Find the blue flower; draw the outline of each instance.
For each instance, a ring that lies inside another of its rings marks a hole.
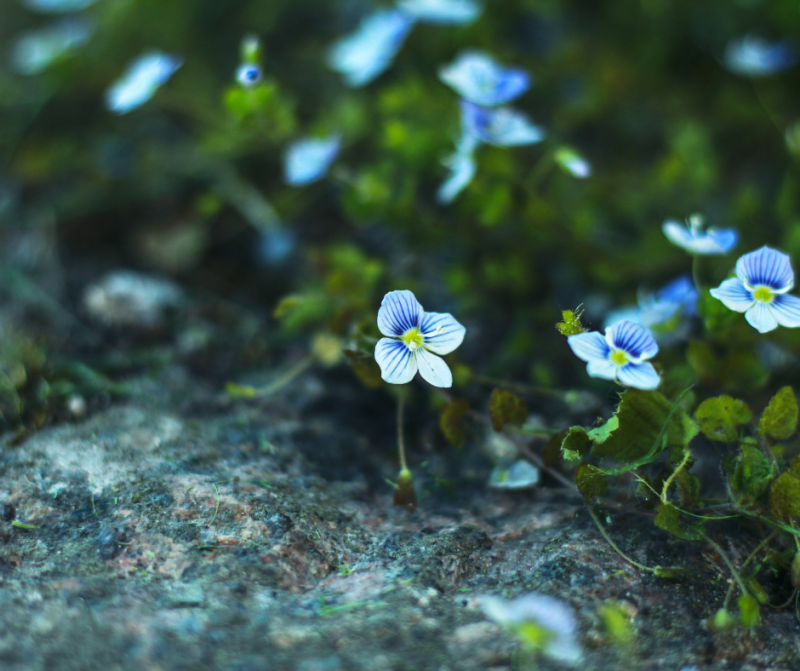
[[[376,345],[375,356],[384,380],[392,384],[403,384],[409,382],[418,371],[424,380],[437,387],[452,387],[452,374],[446,363],[438,355],[445,355],[455,350],[463,341],[466,329],[448,313],[425,312],[410,290],[390,291],[384,298],[378,313],[378,328],[384,336]]]
[[[53,62],[86,43],[94,32],[94,24],[86,20],[74,18],[62,20],[54,25],[24,34],[13,45],[11,55],[12,65],[17,72],[24,75],[35,75],[47,69]]]
[[[582,179],[590,177],[592,173],[592,166],[585,158],[569,147],[560,147],[554,154],[554,160],[562,169],[577,178]]]
[[[723,61],[726,68],[735,74],[752,77],[763,77],[779,73],[795,65],[798,60],[798,50],[796,44],[789,40],[773,43],[754,36],[747,36],[728,43],[725,51]]]
[[[525,115],[508,107],[489,109],[461,100],[462,122],[465,132],[486,143],[499,146],[517,146],[538,143],[544,138],[545,133],[540,127],[533,125]]]
[[[478,144],[477,138],[465,133],[458,145],[456,152],[444,161],[444,165],[450,169],[451,173],[449,177],[441,186],[437,194],[437,201],[441,204],[451,203],[459,193],[470,183],[474,176],[477,168],[474,156],[474,152]]]
[[[685,226],[673,220],[668,220],[663,223],[662,229],[667,238],[674,244],[693,254],[706,255],[715,255],[724,254],[731,250],[737,243],[739,234],[733,229],[724,229],[708,228],[704,233],[703,228],[703,217],[697,213],[689,217]]]
[[[486,107],[491,107],[508,102],[518,97],[530,88],[531,82],[529,75],[523,70],[518,68],[507,68],[500,65],[489,56],[481,52],[471,51],[463,53],[454,63],[439,69],[439,78],[458,93],[464,99],[472,103]]]
[[[610,325],[625,319],[632,321],[646,328],[659,330],[676,326],[673,322],[676,317],[695,314],[698,293],[691,279],[687,274],[672,281],[660,290],[652,294],[640,293],[638,300],[638,305],[617,310],[609,314],[606,320],[606,325]]]
[[[116,81],[106,92],[106,103],[109,110],[117,114],[125,114],[139,107],[149,100],[183,63],[181,58],[156,51],[152,51],[144,54],[131,63],[121,78]]]
[[[296,142],[289,147],[284,158],[284,168],[285,180],[289,185],[299,186],[311,183],[324,177],[339,152],[341,144],[341,137],[338,133],[323,139],[315,139],[307,138]]]
[[[82,10],[94,4],[98,0],[24,0],[24,3],[29,9],[43,13],[70,13]]]
[[[250,88],[256,85],[261,79],[261,70],[259,66],[254,64],[246,63],[239,66],[237,71],[236,78],[239,83],[246,88]]]
[[[649,330],[631,321],[623,320],[607,328],[604,336],[597,332],[579,334],[568,337],[568,344],[577,356],[588,363],[587,370],[589,376],[615,380],[623,385],[640,389],[656,389],[660,382],[660,378],[652,365],[646,361],[657,354],[658,347],[652,334]]]
[[[765,246],[760,249],[742,256],[736,263],[736,277],[724,281],[718,288],[710,290],[711,295],[723,302],[726,307],[737,312],[745,313],[745,319],[757,330],[761,333],[769,332],[779,325],[792,328],[800,327],[800,299],[786,293],[792,289],[794,282],[794,275],[788,255]]]
[[[482,11],[482,5],[475,0],[400,0],[399,9],[421,21],[437,24],[469,24],[479,17]]]
[[[351,87],[358,87],[366,85],[386,70],[398,52],[414,23],[414,19],[407,13],[395,10],[379,10],[364,19],[357,30],[334,44],[328,52],[328,66],[344,76],[346,84]]]

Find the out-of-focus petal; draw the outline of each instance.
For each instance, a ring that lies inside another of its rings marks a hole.
[[[462,113],[462,122],[466,131],[486,143],[499,146],[519,146],[537,143],[544,139],[545,135],[543,129],[531,123],[527,116],[515,110],[505,107],[490,109],[478,106],[466,101],[461,101]]]
[[[554,161],[565,171],[576,178],[583,179],[590,177],[592,173],[592,166],[587,160],[573,149],[569,147],[560,147],[554,154]]]
[[[751,292],[746,288],[741,280],[737,278],[732,278],[724,281],[718,288],[710,288],[710,294],[722,302],[725,306],[734,311],[739,312],[745,312],[753,306],[755,300]]]
[[[769,306],[773,315],[781,326],[792,328],[800,327],[800,298],[784,294],[775,295]]]
[[[416,355],[401,341],[388,338],[381,338],[377,344],[375,350],[375,358],[381,370],[382,378],[387,382],[393,384],[404,384],[412,380],[417,371]]]
[[[43,13],[71,13],[80,11],[89,7],[97,2],[97,0],[23,0],[24,5],[31,10]]]
[[[612,380],[616,378],[617,366],[609,360],[592,360],[587,363],[587,373],[590,377],[597,378],[608,379]]]
[[[358,29],[335,43],[330,49],[327,60],[329,67],[343,75],[348,86],[356,88],[368,84],[387,69],[396,55],[413,25],[414,20],[407,12],[394,10],[379,10],[362,20]]]
[[[778,321],[776,317],[773,313],[768,304],[760,302],[755,302],[750,309],[745,312],[745,319],[757,330],[761,333],[765,333],[774,330],[778,325]]]
[[[736,262],[736,274],[740,280],[751,287],[765,286],[778,293],[783,293],[790,290],[794,283],[794,276],[789,256],[774,249],[765,246],[755,251],[744,255]]]
[[[603,335],[597,332],[591,332],[568,336],[567,341],[574,354],[584,361],[590,362],[596,360],[607,360],[610,349]]]
[[[339,152],[341,145],[341,136],[336,134],[322,139],[315,139],[307,138],[296,142],[289,147],[284,158],[284,168],[285,180],[289,185],[300,186],[315,182],[325,176]]]
[[[424,380],[437,387],[448,388],[452,386],[453,379],[451,371],[443,359],[436,355],[429,352],[423,348],[419,348],[416,352],[417,365],[419,369],[420,374]]]
[[[739,75],[753,77],[764,77],[779,73],[793,66],[797,63],[799,55],[797,45],[789,39],[778,42],[771,42],[755,36],[749,35],[730,42],[726,47],[723,59],[724,66],[732,72]]]
[[[466,329],[450,313],[424,312],[420,325],[420,330],[424,338],[423,346],[428,350],[439,355],[445,355],[450,353],[460,346],[465,336]]]
[[[475,160],[472,154],[458,151],[447,159],[444,163],[450,170],[450,175],[446,181],[441,185],[437,193],[437,201],[441,204],[450,204],[473,179],[477,168]]]
[[[182,58],[156,51],[146,53],[131,63],[121,78],[112,84],[106,93],[106,103],[109,110],[117,114],[125,114],[139,107],[149,100],[183,63]]]
[[[482,4],[474,0],[401,0],[398,8],[422,22],[437,24],[464,24],[471,23],[479,17],[482,11]]]
[[[735,246],[738,240],[738,233],[733,229],[722,229],[710,228],[703,233],[699,225],[694,223],[690,227],[673,220],[667,220],[662,224],[662,229],[666,237],[674,244],[694,254],[705,255],[719,255],[727,253]]]
[[[423,308],[410,290],[394,290],[385,295],[378,313],[377,321],[380,332],[385,336],[398,337],[402,335],[410,329],[418,327],[423,314]]]
[[[631,387],[644,390],[649,390],[656,389],[660,383],[660,377],[653,366],[648,362],[643,362],[639,363],[629,363],[619,368],[617,372],[617,380],[622,384]]]
[[[529,75],[522,69],[502,66],[488,55],[481,52],[470,51],[464,53],[453,63],[440,69],[439,76],[441,80],[456,91],[461,98],[478,105],[490,107],[511,101],[529,89],[531,82]]]
[[[507,468],[500,466],[495,467],[491,473],[488,485],[492,488],[497,489],[515,490],[528,489],[538,484],[540,477],[539,470],[529,462],[523,459],[520,459]]]
[[[621,321],[606,329],[605,339],[609,346],[622,350],[635,362],[650,359],[658,353],[658,346],[650,331],[636,323],[628,321]]]
[[[55,24],[42,29],[26,33],[15,41],[11,50],[11,63],[14,70],[22,75],[35,75],[45,70],[55,61],[80,47],[89,40],[94,31],[94,24],[87,19],[73,18],[62,20]]]

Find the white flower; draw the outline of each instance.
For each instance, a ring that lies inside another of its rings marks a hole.
[[[183,63],[183,59],[157,51],[152,51],[144,54],[131,63],[121,78],[114,82],[106,93],[106,103],[109,110],[117,114],[125,114],[137,108],[146,103]]]
[[[455,62],[439,69],[439,78],[458,93],[460,97],[475,104],[487,107],[491,107],[511,101],[529,89],[531,82],[528,73],[521,69],[502,66],[487,54],[475,51],[469,51],[460,55]]]
[[[343,75],[348,86],[356,88],[366,85],[380,75],[389,66],[405,40],[414,23],[414,19],[404,12],[393,10],[380,10],[363,19],[357,30],[336,42],[331,48],[328,54],[328,66]]]
[[[736,277],[724,281],[718,288],[710,290],[711,295],[723,302],[726,307],[737,312],[743,312],[747,321],[761,333],[773,330],[779,325],[792,328],[800,327],[800,299],[786,293],[793,288],[794,276],[789,256],[765,246],[758,250],[744,255],[736,263]]]
[[[14,43],[11,53],[12,65],[17,72],[24,75],[35,75],[47,69],[53,62],[75,50],[88,41],[94,31],[94,24],[87,20],[76,18],[62,20],[53,25],[34,31],[26,33]]]
[[[341,146],[341,137],[338,133],[322,139],[307,138],[294,143],[288,149],[284,158],[284,167],[285,179],[288,184],[295,186],[299,186],[311,183],[320,179],[325,175],[338,154]]]
[[[752,77],[763,77],[779,73],[793,66],[798,61],[798,51],[796,45],[791,41],[771,42],[755,36],[750,35],[732,41],[727,45],[724,55],[723,61],[726,68],[735,74]]]
[[[475,0],[400,0],[399,9],[421,21],[438,24],[464,24],[471,23],[479,17],[482,11],[482,5]]]
[[[482,610],[491,620],[517,631],[523,641],[539,649],[549,657],[567,663],[575,663],[581,659],[582,651],[576,639],[577,626],[572,609],[560,600],[550,596],[534,593],[529,593],[509,601],[491,596],[478,597]]]
[[[694,214],[687,218],[687,224],[683,225],[673,220],[666,220],[662,226],[663,232],[671,242],[692,254],[705,255],[718,255],[727,253],[735,246],[738,240],[738,233],[733,229],[718,229],[711,227],[704,231],[703,226],[704,218],[699,214]]]
[[[376,345],[375,356],[384,380],[392,384],[403,384],[409,382],[417,372],[429,383],[438,387],[452,387],[452,374],[446,363],[438,355],[445,355],[455,350],[463,341],[466,329],[448,313],[425,312],[410,290],[390,291],[384,298],[378,313],[378,328],[384,336]]]
[[[568,343],[576,356],[587,362],[587,372],[590,376],[614,380],[623,385],[640,389],[649,390],[657,388],[660,382],[660,377],[648,360],[657,354],[658,346],[651,332],[647,329],[631,321],[623,320],[607,328],[604,336],[598,332],[584,333],[567,337]]]

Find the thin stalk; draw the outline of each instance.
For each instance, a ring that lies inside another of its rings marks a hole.
[[[309,354],[292,367],[277,379],[268,385],[258,390],[256,394],[258,398],[263,398],[271,395],[278,391],[296,378],[308,369],[314,363],[315,357]]]
[[[765,538],[746,559],[741,566],[740,571],[743,571],[756,556],[760,551],[779,531],[775,530]],[[726,609],[733,593],[734,585],[731,584],[726,595],[723,606]]]
[[[692,254],[692,276],[696,291],[700,294],[702,285],[700,279],[700,272],[701,256],[698,254]]]
[[[691,457],[691,451],[686,447],[683,459],[670,476],[664,483],[661,495],[661,502],[666,505],[668,502],[667,497],[669,488],[679,473],[685,466]]]
[[[732,563],[720,546],[707,535],[706,534],[705,539],[715,550],[721,557],[729,569],[735,581],[739,586],[743,593],[749,595],[749,591],[740,575],[736,570]]]
[[[655,573],[656,569],[648,567],[637,562],[622,552],[620,548],[613,541],[590,506],[587,505],[587,509],[601,534],[609,544],[625,561],[642,570]]]
[[[401,393],[398,394],[397,415],[397,427],[398,449],[401,471],[406,471],[407,467],[404,443],[403,420],[404,410],[405,394]]]

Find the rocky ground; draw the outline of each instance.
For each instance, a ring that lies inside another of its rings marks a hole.
[[[218,669],[222,671],[451,670],[526,668],[513,636],[486,619],[476,597],[487,593],[509,597],[534,590],[562,598],[577,610],[585,669],[791,669],[800,666],[800,629],[792,611],[765,611],[762,627],[753,633],[713,634],[702,624],[721,604],[730,579],[721,558],[708,547],[674,541],[655,529],[650,519],[609,515],[611,537],[641,563],[686,566],[690,574],[680,581],[660,580],[627,564],[608,546],[575,496],[553,486],[521,493],[487,491],[488,462],[446,457],[461,470],[450,488],[423,474],[438,469],[435,453],[420,467],[420,506],[413,512],[391,506],[391,489],[382,479],[394,477],[391,404],[386,422],[364,423],[363,416],[377,410],[358,406],[363,394],[349,377],[312,369],[271,399],[230,400],[177,364],[131,381],[129,398],[91,413],[87,418],[46,428],[17,444],[8,435],[1,449],[0,496],[4,515],[0,535],[0,667],[7,671],[50,669],[84,671]],[[630,615],[634,639],[626,645],[614,644],[604,630],[597,609],[612,598]],[[535,668],[564,668],[543,658]],[[719,538],[739,561],[735,543]]]

